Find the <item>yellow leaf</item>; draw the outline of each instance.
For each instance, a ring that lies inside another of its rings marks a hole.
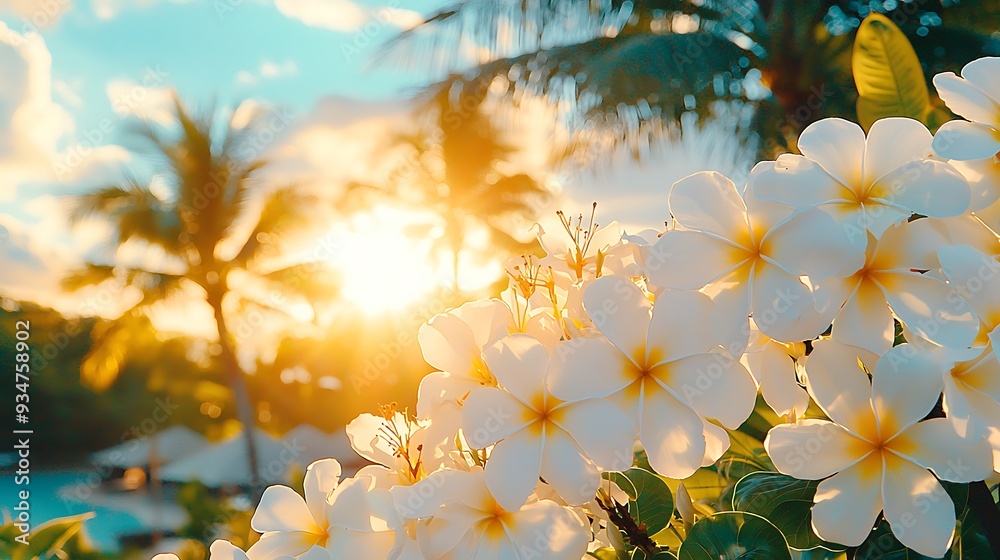
[[[858,30],[853,49],[852,62],[854,76],[859,95],[857,110],[860,123],[867,131],[877,119],[894,116],[915,118],[926,124],[932,108],[923,72],[913,48],[899,28],[883,15],[873,13],[864,20]]]

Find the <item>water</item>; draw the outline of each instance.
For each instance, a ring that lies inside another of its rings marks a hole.
[[[97,515],[84,523],[84,530],[95,548],[106,551],[118,550],[118,536],[125,534],[141,532],[146,528],[137,518],[126,513],[102,507],[96,507],[74,499],[60,498],[59,491],[64,488],[87,482],[88,471],[33,471],[30,477],[30,486],[16,486],[13,476],[8,472],[0,472],[0,511],[12,515],[18,491],[26,488],[30,491],[31,523],[33,530],[44,522],[52,519],[94,511]]]

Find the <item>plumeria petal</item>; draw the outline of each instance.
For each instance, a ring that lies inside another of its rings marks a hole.
[[[706,442],[705,451],[702,460],[702,467],[707,467],[716,463],[729,448],[731,443],[729,435],[724,428],[718,426],[710,421],[703,419],[703,435]]]
[[[323,535],[302,531],[282,531],[278,532],[265,532],[260,539],[249,548],[246,555],[254,560],[276,560],[297,556],[304,553],[316,545]],[[212,560],[216,557],[213,551]]]
[[[580,519],[568,509],[548,500],[542,500],[525,506],[517,513],[515,522],[508,527],[509,534],[517,546],[521,558],[543,558],[555,560],[576,560],[586,555],[588,538],[588,532]]]
[[[350,422],[345,429],[352,447],[360,456],[372,462],[388,466],[393,464],[395,450],[381,435],[382,429],[388,423],[383,417],[365,413],[360,415]],[[336,485],[326,490],[330,493]]]
[[[864,265],[864,253],[851,243],[843,229],[828,213],[815,209],[809,209],[795,214],[779,224],[769,232],[761,246],[762,254],[772,259],[790,273],[798,275],[806,275],[817,281],[831,276],[852,274]]]
[[[738,247],[714,237],[696,231],[672,230],[665,233],[651,248],[644,262],[644,269],[651,282],[658,286],[679,289],[698,289],[720,278],[746,260],[750,255]]]
[[[543,453],[540,475],[569,505],[580,505],[594,498],[600,482],[600,475],[596,465],[581,455],[582,451],[572,437],[564,431],[553,425],[546,429],[545,447]]]
[[[251,520],[251,527],[258,532],[281,531],[303,531],[316,533],[320,530],[303,497],[287,486],[275,485],[267,488],[263,494],[259,505]]]
[[[516,511],[522,506],[533,491],[541,471],[544,438],[530,430],[522,430],[496,444],[485,467],[485,479],[490,492],[501,506],[508,511]]]
[[[338,486],[342,473],[342,469],[340,463],[334,459],[323,459],[312,463],[308,466],[305,474],[303,486],[306,503],[314,519],[321,523],[326,518],[327,496]]]
[[[328,499],[330,505],[327,515],[328,522],[332,525],[358,532],[387,531],[393,524],[394,520],[389,517],[393,515],[392,501],[387,491],[372,488],[372,480],[363,478],[353,478],[344,480],[333,492]]]
[[[439,370],[458,375],[467,374],[475,360],[479,358],[482,349],[476,344],[468,324],[455,315],[446,313],[437,315],[419,328],[418,335],[418,340],[425,361],[433,367]]]
[[[328,553],[337,558],[387,558],[393,547],[396,537],[394,533],[389,531],[375,532],[358,532],[340,528],[334,528],[331,532],[327,545]]]
[[[880,355],[892,347],[894,336],[894,328],[893,317],[884,293],[875,283],[868,279],[862,279],[834,321],[832,333],[832,338],[845,344],[862,348]]]
[[[714,305],[709,297],[701,293],[672,290],[665,290],[657,296],[646,339],[647,363],[653,364],[676,360],[690,355],[708,352],[718,347],[721,342],[712,320]]]
[[[872,440],[876,437],[874,412],[871,406],[871,386],[861,364],[870,371],[875,367],[878,356],[866,350],[850,346],[831,340],[821,340],[814,343],[813,350],[805,364],[808,390],[815,401],[831,419],[856,434]]]
[[[530,406],[540,399],[545,386],[545,378],[549,363],[549,353],[536,338],[524,334],[514,334],[499,340],[483,351],[483,357],[491,372],[509,393],[522,402]]]
[[[751,375],[741,363],[722,353],[712,353],[689,356],[680,360],[668,363],[654,370],[654,375],[666,385],[687,404],[703,417],[714,419],[726,427],[734,430],[747,419],[753,410],[756,394],[756,386]]]
[[[1000,57],[982,57],[966,64],[963,68],[961,72],[962,77],[970,82],[979,89],[988,95],[995,102],[1000,103]]]
[[[463,432],[470,446],[479,450],[494,444],[498,441],[511,436],[521,430],[528,424],[536,420],[536,411],[502,389],[484,387],[474,390],[466,400],[462,412],[462,424]]]
[[[903,222],[888,229],[877,241],[869,268],[877,270],[928,270],[938,268],[939,264],[935,249],[948,241],[947,220],[929,219],[920,219],[910,222]]]
[[[211,560],[247,560],[248,557],[246,553],[228,541],[220,539],[216,539],[210,546],[210,552]]]
[[[834,201],[847,200],[851,195],[850,190],[827,173],[818,163],[797,154],[782,154],[775,162],[761,162],[755,165],[751,172],[748,182],[756,196],[763,200],[771,200],[799,209],[812,207]]]
[[[651,466],[659,474],[672,478],[686,478],[701,466],[706,446],[702,421],[696,412],[654,383],[646,383],[642,400],[640,439],[646,452]]]
[[[426,558],[473,558],[483,530],[478,524],[486,515],[462,503],[450,502],[440,507],[429,521],[418,525],[417,539],[420,550]]]
[[[828,541],[849,546],[859,546],[868,537],[877,518],[883,507],[881,487],[882,471],[881,457],[877,453],[870,455],[863,461],[823,481],[818,485],[812,510],[812,526],[817,535]]]
[[[779,472],[799,479],[810,480],[817,480],[828,477],[853,465],[866,456],[870,451],[863,442],[836,423],[817,419],[806,419],[790,425],[780,425],[771,429],[765,439],[764,446]]]
[[[745,205],[732,181],[720,173],[714,172],[699,172],[682,179],[673,185],[668,196],[670,213],[684,229],[706,232],[720,238],[740,242],[746,237],[748,229]]]
[[[877,120],[868,131],[864,157],[864,172],[866,186],[870,185],[910,162],[932,156],[931,142],[932,136],[929,130],[920,122],[910,118],[890,117]]]
[[[652,306],[640,288],[626,278],[618,276],[607,276],[594,280],[584,291],[584,304],[589,315],[603,335],[624,353],[638,363],[644,358],[646,336],[650,320],[650,310]]]
[[[882,486],[885,518],[889,523],[893,533],[905,546],[921,554],[935,558],[943,557],[950,547],[956,522],[953,502],[936,478],[924,468],[887,452],[883,457],[885,465]]]
[[[946,366],[942,362],[940,356],[911,344],[904,343],[891,349],[880,358],[873,371],[872,398],[880,433],[883,438],[890,438],[911,426],[926,416],[936,404],[943,390],[943,377]]]
[[[817,311],[814,299],[808,287],[804,285],[798,276],[790,274],[778,267],[764,262],[758,262],[754,269],[753,283],[751,294],[751,309],[755,322],[760,330],[773,339],[785,342],[795,342],[813,338],[826,330],[825,317]]]
[[[976,122],[954,120],[946,123],[939,128],[934,139],[933,146],[936,153],[947,158],[957,160],[974,160],[990,158],[1000,151],[1000,131],[990,126]]]
[[[969,482],[986,479],[993,474],[992,463],[992,451],[986,439],[960,437],[952,423],[947,418],[934,418],[917,423],[897,436],[891,443],[891,449],[925,469],[931,469],[939,479],[954,482]]]
[[[945,245],[938,247],[937,254],[944,272],[957,293],[964,298],[989,326],[994,327],[1000,324],[1000,263],[997,259],[967,245]]]
[[[587,456],[603,469],[610,470],[626,470],[632,463],[633,442],[636,435],[636,428],[628,417],[614,404],[606,400],[598,399],[589,399],[565,404],[553,411],[552,418],[571,435]]]
[[[885,175],[872,186],[869,192],[870,197],[916,213],[935,218],[946,218],[960,215],[968,210],[971,202],[971,192],[968,183],[959,171],[948,163],[934,160],[923,160],[910,162]]]
[[[467,303],[450,312],[468,325],[475,345],[480,348],[486,347],[501,338],[509,334],[508,328],[513,322],[513,317],[510,310],[504,302],[497,299],[491,299]]]
[[[966,302],[956,295],[950,287],[938,279],[917,273],[902,272],[893,274],[880,274],[875,277],[894,313],[906,327],[928,340],[947,347],[959,349],[971,346],[979,331],[979,320]]]
[[[985,92],[977,87],[970,81],[960,78],[950,71],[935,75],[932,81],[937,90],[940,97],[953,112],[969,120],[981,123],[992,124],[996,123],[998,118],[996,113],[1000,108],[997,101],[992,98]]]
[[[851,187],[860,188],[862,179],[862,164],[865,147],[865,133],[857,124],[838,118],[827,118],[812,123],[799,135],[798,148],[804,156],[816,162],[841,183]]]
[[[589,398],[602,398],[621,390],[635,379],[634,366],[627,357],[608,341],[603,338],[576,338],[562,342],[554,349],[547,381],[548,388],[551,394],[562,400],[573,401]]]
[[[799,417],[804,413],[809,403],[808,393],[797,383],[795,366],[791,357],[777,344],[768,344],[762,350],[748,353],[745,357],[747,368],[756,379],[760,386],[760,390],[764,399],[774,412],[780,416],[784,416],[794,411]]]

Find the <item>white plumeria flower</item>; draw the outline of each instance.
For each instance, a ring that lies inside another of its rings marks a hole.
[[[394,529],[399,525],[388,490],[375,489],[372,477],[351,478],[340,482],[341,466],[335,459],[325,459],[313,463],[307,469],[304,481],[305,499],[289,487],[278,485],[267,488],[251,521],[251,527],[262,534],[260,540],[251,547],[247,554],[254,560],[272,560],[287,556],[312,559],[320,556],[320,550],[330,558],[387,558],[394,545],[395,538]]]
[[[490,492],[483,471],[464,471],[445,470],[436,472],[414,486],[394,490],[397,504],[410,504],[411,509],[400,511],[407,516],[424,519],[417,524],[417,542],[425,560],[451,559],[500,560],[516,560],[532,558],[544,558],[554,560],[579,560],[586,553],[589,534],[583,521],[569,509],[549,500],[532,501],[514,510],[506,510]]]
[[[940,127],[934,139],[934,150],[942,156],[957,160],[979,160],[994,157],[1000,150],[1000,57],[985,57],[970,62],[961,70],[961,79],[952,72],[939,73],[932,80],[941,98],[952,111],[968,120],[949,121]]]
[[[712,321],[713,302],[706,296],[697,292],[663,291],[653,307],[642,290],[620,275],[596,279],[584,293],[586,309],[603,336],[565,341],[556,347],[548,377],[549,391],[558,398],[571,401],[593,398],[609,398],[631,417],[652,467],[660,474],[674,478],[685,478],[702,466],[716,461],[730,445],[726,431],[707,420],[714,419],[724,426],[734,430],[751,414],[755,400],[756,386],[752,377],[740,363],[726,354],[714,352],[722,341]]]
[[[982,480],[992,472],[990,449],[984,440],[961,438],[948,419],[938,418],[922,421],[934,407],[941,393],[944,364],[932,353],[907,344],[894,347],[880,358],[865,350],[828,340],[817,342],[806,364],[809,392],[832,421],[810,419],[771,428],[764,445],[779,472],[801,479],[819,480],[812,511],[812,527],[824,540],[857,547],[868,537],[881,511],[900,543],[924,555],[940,559],[951,545],[956,520],[953,503],[937,479],[958,482]],[[864,369],[874,365],[871,384]]]
[[[932,217],[943,218],[960,215],[970,208],[971,190],[961,173],[946,162],[930,159],[932,136],[923,124],[913,119],[893,117],[878,120],[872,126],[866,139],[864,132],[857,124],[838,118],[823,119],[808,126],[798,138],[798,147],[803,155],[785,154],[773,162],[759,162],[750,173],[749,184],[757,196],[799,209],[821,207],[845,227],[852,241],[863,247],[867,241],[866,229],[878,239],[889,226],[904,221],[914,213]]]
[[[977,342],[985,346],[978,354],[958,360],[945,377],[944,394],[944,408],[962,432],[987,435],[993,447],[995,468],[1000,468],[1000,359],[996,354],[996,349],[1000,344],[1000,261],[969,246],[954,245],[939,247],[938,254],[943,270],[958,293],[970,303],[979,315],[981,322],[980,338]]]
[[[606,274],[637,275],[641,272],[638,265],[638,251],[635,245],[622,242],[623,230],[617,221],[601,228],[596,224],[592,213],[589,224],[585,224],[581,215],[576,223],[559,211],[558,216],[562,223],[562,229],[549,232],[538,225],[538,240],[547,255],[540,261],[543,265],[551,267],[556,274],[556,282],[560,287],[567,288],[571,285],[588,281]]]
[[[972,345],[979,330],[979,322],[973,309],[942,280],[924,272],[940,268],[934,249],[944,241],[930,220],[921,219],[891,226],[878,241],[870,234],[865,265],[851,277],[831,279],[824,283],[838,301],[846,300],[833,322],[832,338],[880,354],[891,348],[894,338],[894,315],[911,332],[938,345],[959,349]]]
[[[951,159],[951,164],[965,176],[972,190],[972,201],[970,209],[978,214],[996,231],[1000,225],[1000,188],[1000,162],[996,155],[1000,147],[1000,80],[995,79],[1000,71],[1000,58],[988,57],[969,62],[963,69],[961,79],[951,72],[937,74],[933,80],[940,97],[951,110],[972,122],[957,120],[948,122],[941,126],[934,138],[933,147],[938,154]]]
[[[446,313],[437,315],[419,328],[418,339],[425,362],[438,370],[427,375],[421,380],[417,398],[417,418],[431,420],[424,437],[427,448],[427,459],[446,457],[454,448],[454,438],[461,424],[461,405],[472,389],[483,386],[496,386],[496,381],[482,360],[482,349],[509,334],[514,321],[510,309],[501,300],[482,300],[465,304]]]
[[[795,362],[790,354],[788,345],[771,339],[765,335],[751,321],[751,336],[746,352],[741,360],[759,385],[761,393],[765,401],[778,416],[793,414],[797,417],[802,416],[808,407],[809,397],[805,389],[798,384]],[[804,346],[800,343],[795,344],[799,346]]]
[[[569,504],[579,505],[593,499],[600,482],[599,469],[624,469],[631,465],[634,433],[631,421],[611,402],[595,399],[565,402],[550,395],[546,387],[546,378],[550,363],[549,353],[541,343],[528,335],[516,334],[502,339],[484,352],[484,358],[503,388],[482,388],[474,390],[466,401],[463,414],[463,432],[471,448],[484,448],[495,444],[485,466],[485,478],[491,492],[506,510],[516,510],[533,492],[540,476]]]
[[[712,295],[717,307],[723,315],[713,328],[725,332],[724,347],[741,354],[749,333],[747,317],[752,313],[760,330],[770,337],[783,342],[795,342],[816,337],[828,327],[830,321],[817,311],[812,293],[799,277],[808,276],[814,283],[830,277],[850,275],[863,265],[863,250],[851,243],[844,230],[827,213],[814,209],[796,212],[777,204],[762,202],[753,196],[741,197],[732,181],[718,173],[700,172],[674,183],[669,196],[670,210],[679,227],[665,233],[652,248],[645,261],[647,275],[653,284],[668,288],[691,290],[703,289]]]
[[[256,556],[250,556],[245,552],[226,540],[218,539],[213,542],[210,547],[210,555],[209,560],[255,560]],[[298,559],[303,560],[327,560],[330,558],[329,553],[322,549],[312,549],[306,554],[299,556]],[[170,553],[154,555],[151,560],[180,560],[177,555]],[[277,560],[293,560],[293,556],[283,556],[275,558]]]
[[[422,423],[408,419],[405,415],[386,407],[386,417],[369,414],[361,414],[345,427],[352,447],[361,457],[376,464],[363,467],[357,472],[357,477],[370,476],[375,479],[377,487],[387,489],[397,485],[410,485],[420,479],[426,471],[423,462],[423,446],[426,427]]]

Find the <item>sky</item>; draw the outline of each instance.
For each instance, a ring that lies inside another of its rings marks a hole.
[[[114,316],[131,296],[96,289],[68,295],[59,288],[59,279],[88,259],[146,263],[158,262],[161,256],[146,247],[113,255],[109,226],[92,219],[71,227],[67,218],[70,197],[121,178],[124,171],[140,175],[149,162],[130,151],[129,123],[135,116],[160,124],[169,124],[172,87],[194,108],[258,107],[271,111],[273,136],[261,139],[260,153],[279,162],[271,171],[284,180],[312,177],[334,190],[381,167],[386,139],[407,121],[413,97],[437,78],[426,71],[374,61],[381,44],[448,3],[444,0],[213,0],[0,0],[0,175],[0,295],[37,301],[71,315]],[[666,219],[666,192],[672,182],[701,169],[745,169],[745,148],[735,144],[731,135],[689,133],[682,142],[664,146],[642,165],[625,158],[597,169],[576,169],[560,176],[554,186],[560,193],[543,220],[553,220],[556,207],[575,213],[600,200],[602,221],[619,220],[633,229],[656,227]],[[544,111],[523,118],[528,127],[517,134],[538,167],[555,127]]]

